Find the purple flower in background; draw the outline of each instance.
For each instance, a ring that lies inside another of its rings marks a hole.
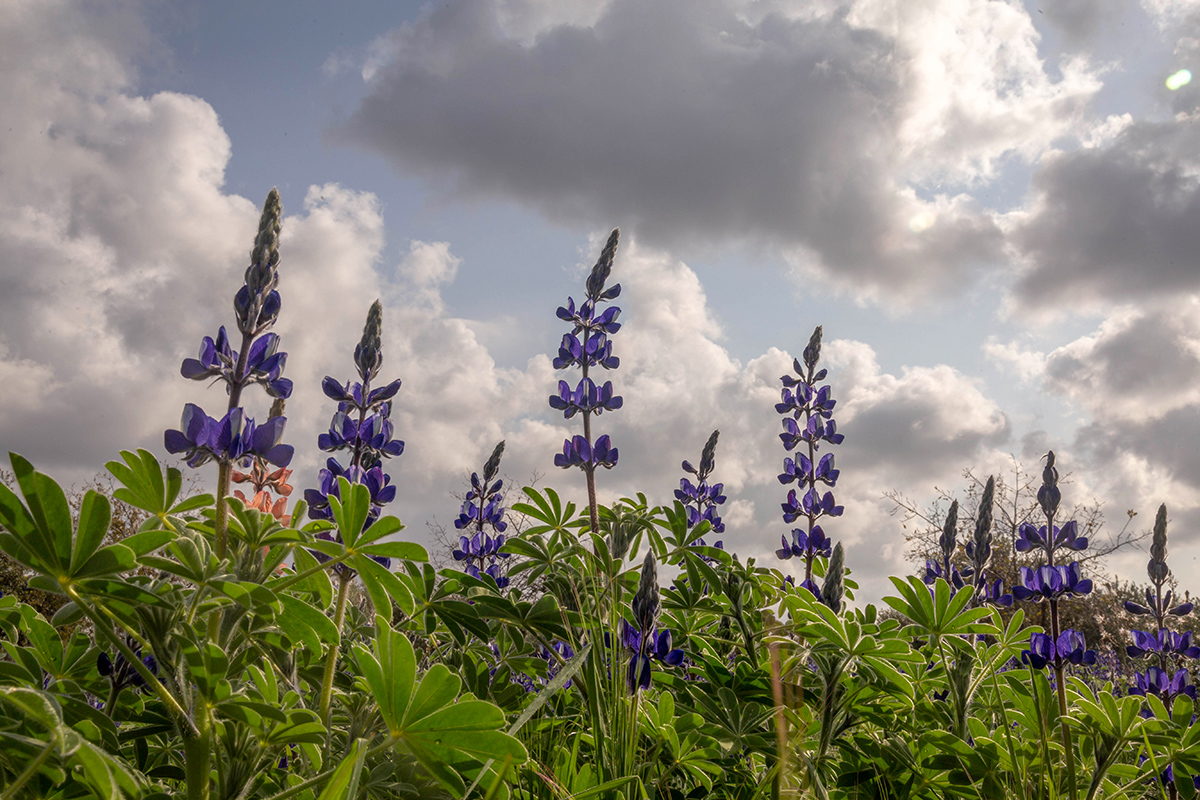
[[[496,445],[484,466],[482,480],[479,473],[472,473],[470,480],[471,488],[465,496],[455,526],[459,530],[475,531],[472,535],[460,535],[459,546],[452,551],[453,559],[462,563],[464,572],[479,580],[485,574],[494,580],[499,589],[506,588],[510,582],[501,565],[511,554],[499,552],[505,542],[504,532],[507,528],[501,493],[504,481],[496,479],[506,442],[502,441]],[[485,534],[485,528],[490,528],[496,535]]]
[[[1171,573],[1167,563],[1167,508],[1160,504],[1152,532],[1152,540],[1147,571],[1151,584],[1145,591],[1146,606],[1126,600],[1125,608],[1136,615],[1152,617],[1156,624],[1154,632],[1131,630],[1132,645],[1127,647],[1127,653],[1132,657],[1156,656],[1158,664],[1143,673],[1135,673],[1135,686],[1130,689],[1130,693],[1144,695],[1150,693],[1158,695],[1170,710],[1170,700],[1182,693],[1195,698],[1195,690],[1190,683],[1190,674],[1187,668],[1179,669],[1168,679],[1172,660],[1177,668],[1183,660],[1200,657],[1200,647],[1194,643],[1194,634],[1190,631],[1180,633],[1167,629],[1167,617],[1184,617],[1192,612],[1194,605],[1190,602],[1172,605],[1172,590],[1163,591]]]
[[[703,448],[699,469],[686,460],[681,465],[685,472],[695,475],[697,479],[696,485],[686,478],[680,479],[680,488],[674,491],[674,497],[684,506],[686,527],[689,531],[703,521],[707,521],[714,533],[724,533],[725,526],[718,513],[718,507],[726,502],[722,482],[709,485],[708,479],[715,468],[715,453],[720,431],[714,430]],[[697,540],[696,544],[702,544],[702,540]]]

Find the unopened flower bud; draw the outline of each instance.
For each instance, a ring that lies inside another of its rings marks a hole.
[[[642,567],[638,588],[631,605],[635,621],[642,631],[648,631],[652,629],[659,610],[660,601],[656,562],[653,551],[651,549],[647,554]]]
[[[495,447],[491,455],[485,464],[483,478],[485,483],[490,481],[495,477],[498,472],[499,464],[505,448],[505,441],[501,440]]]

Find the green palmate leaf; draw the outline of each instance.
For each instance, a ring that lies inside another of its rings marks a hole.
[[[170,542],[175,538],[176,534],[166,530],[146,530],[125,538],[119,543],[130,549],[139,557],[152,553]]]
[[[53,731],[58,729],[63,723],[61,708],[53,696],[40,690],[13,686],[11,687],[0,687],[0,702],[17,710],[21,716],[36,723],[42,728]]]
[[[294,589],[315,593],[320,598],[322,607],[329,607],[333,600],[333,590],[328,570],[321,570],[312,573],[302,580],[293,585]],[[307,548],[296,548],[293,552],[294,566],[296,573],[303,573],[314,569],[320,564]]]
[[[386,536],[399,532],[405,528],[403,524],[396,516],[382,516],[361,534],[358,541],[359,546],[374,542]],[[414,553],[424,553],[424,548],[414,544],[412,548]],[[427,560],[427,558],[414,558],[414,560]],[[407,557],[402,555],[396,557]]]
[[[121,760],[111,755],[101,748],[81,739],[71,760],[80,766],[84,784],[91,788],[95,795],[106,800],[119,800],[123,797],[138,797],[142,794],[138,779],[128,765]]]
[[[393,541],[366,545],[358,548],[363,554],[421,562],[428,562],[428,554],[425,548],[416,543]]]
[[[342,540],[347,547],[353,547],[361,537],[370,509],[370,493],[366,486],[359,484],[351,484],[345,477],[338,477],[340,497],[329,496],[331,511]]]
[[[201,494],[192,496],[181,501],[171,508],[167,513],[171,516],[183,514],[187,512],[209,507],[215,503],[215,497],[210,494]]]
[[[72,571],[72,577],[77,579],[84,578],[97,578],[107,576],[114,576],[133,569],[137,566],[136,555],[131,549],[122,544],[114,544],[99,550],[77,569]]]
[[[182,476],[178,468],[168,467],[165,475],[162,467],[153,454],[140,448],[136,454],[126,450],[120,453],[123,462],[114,460],[105,464],[109,471],[123,485],[114,492],[115,498],[143,510],[160,519],[169,513],[181,513],[189,508],[171,508],[182,486]]]
[[[527,758],[521,743],[502,731],[505,721],[503,712],[492,703],[471,698],[458,699],[462,680],[443,665],[435,663],[418,683],[416,679],[416,658],[411,644],[403,633],[392,630],[385,618],[376,617],[377,634],[373,653],[356,644],[355,654],[362,673],[379,707],[380,713],[396,747],[413,755],[443,786],[460,795],[466,790],[458,770],[467,768],[469,761],[510,758],[518,764]]]

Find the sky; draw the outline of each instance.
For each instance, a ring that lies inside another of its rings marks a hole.
[[[312,487],[325,457],[315,445],[335,408],[319,389],[325,374],[347,381],[368,305],[384,302],[384,377],[404,380],[392,415],[407,451],[390,465],[407,536],[424,542],[454,519],[467,477],[505,439],[504,475],[585,499],[581,474],[556,470],[551,459],[578,426],[547,407],[559,376],[550,364],[564,331],[554,309],[575,296],[611,227],[623,231],[612,278],[623,286],[614,384],[625,406],[597,420],[622,452],[618,468],[598,475],[602,501],[639,492],[665,503],[713,429],[721,429],[715,477],[726,485],[726,547],[772,563],[781,533],[779,381],[820,323],[842,445],[835,449],[844,516],[828,525],[869,601],[887,593],[887,575],[906,572],[904,531],[885,492],[898,491],[924,506],[942,490],[963,496],[963,469],[982,475],[1031,468],[1052,447],[1069,478],[1064,503],[1103,503],[1113,533],[1133,509],[1138,531],[1168,504],[1174,569],[1183,579],[1200,554],[1200,3],[1195,0],[451,0],[439,2],[120,2],[8,0],[0,8],[0,446],[79,486],[121,450],[145,446],[166,459],[162,436],[192,401],[217,414],[224,393],[180,377],[178,364],[231,319],[264,196],[277,185],[284,201],[279,332],[295,392],[286,406],[296,488]],[[1143,578],[1145,552],[1109,559],[1115,575]],[[265,417],[269,399],[255,392],[247,411]]]

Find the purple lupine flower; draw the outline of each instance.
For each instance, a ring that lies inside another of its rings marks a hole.
[[[1002,579],[997,579],[993,582],[988,582],[985,575],[982,583],[983,591],[980,598],[984,602],[994,605],[1005,607],[1011,607],[1014,601],[1013,593],[1005,592]]]
[[[922,580],[926,584],[932,587],[939,578],[946,580],[953,592],[965,588],[966,580],[971,574],[971,570],[960,571],[957,566],[951,565],[949,574],[945,574],[943,564],[926,559],[925,570]]]
[[[1200,647],[1193,643],[1194,636],[1191,631],[1180,633],[1161,628],[1156,634],[1135,630],[1130,631],[1134,644],[1127,647],[1127,652],[1131,657],[1140,658],[1150,653],[1172,654],[1193,659],[1200,657]]]
[[[602,466],[609,470],[615,466],[618,460],[618,448],[612,447],[609,436],[606,434],[599,437],[593,445],[589,445],[585,437],[577,435],[564,441],[563,453],[555,456],[554,462],[556,466],[563,467],[577,466],[594,468]]]
[[[1156,624],[1156,632],[1131,630],[1133,645],[1127,647],[1127,653],[1132,657],[1138,658],[1152,654],[1157,654],[1158,665],[1142,673],[1135,673],[1136,686],[1129,691],[1134,694],[1156,693],[1170,709],[1171,699],[1182,692],[1195,698],[1195,689],[1190,684],[1190,675],[1187,669],[1178,669],[1168,681],[1167,672],[1172,656],[1178,665],[1180,659],[1200,657],[1200,647],[1193,644],[1194,636],[1192,632],[1177,633],[1166,628],[1167,616],[1183,617],[1193,612],[1192,602],[1172,605],[1172,590],[1163,591],[1171,572],[1167,564],[1167,511],[1165,505],[1159,505],[1153,530],[1147,573],[1152,585],[1145,590],[1146,606],[1128,601],[1124,605],[1133,614],[1152,616]],[[1143,715],[1150,713],[1148,709],[1143,709]]]
[[[708,479],[715,468],[715,453],[720,431],[714,430],[703,448],[699,469],[686,460],[681,465],[685,472],[695,475],[697,479],[696,485],[686,478],[680,479],[680,488],[674,491],[674,496],[685,508],[685,526],[689,531],[702,521],[707,521],[714,533],[724,533],[725,526],[718,513],[718,507],[726,502],[722,482],[709,485]],[[701,539],[694,544],[703,544]]]
[[[212,459],[246,465],[256,455],[278,467],[286,467],[293,457],[294,447],[280,443],[286,421],[285,417],[273,417],[261,425],[256,425],[253,419],[246,417],[242,408],[233,408],[219,421],[207,416],[199,406],[189,403],[185,407],[181,422],[181,430],[167,430],[164,436],[164,446],[169,453],[186,455],[188,466],[197,467]]]
[[[106,652],[100,652],[97,658],[97,668],[100,675],[109,679],[111,685],[118,691],[126,687],[145,688],[146,682],[143,676],[135,670],[123,654],[119,653],[112,659]],[[152,674],[158,675],[158,663],[152,653],[142,656],[142,646],[132,636],[126,636],[126,644],[134,654]]]
[[[840,516],[844,509],[837,504],[832,491],[817,492],[817,484],[833,489],[840,475],[832,453],[817,454],[822,446],[840,444],[845,436],[838,434],[832,414],[837,402],[831,397],[831,387],[816,385],[827,376],[827,370],[817,368],[820,357],[823,328],[817,325],[801,358],[793,360],[794,375],[782,375],[781,402],[775,406],[777,412],[783,414],[781,440],[787,453],[800,448],[794,457],[786,457],[778,480],[784,485],[795,483],[797,487],[788,491],[786,501],[781,504],[784,522],[791,524],[801,517],[806,518],[804,528],[793,531],[793,542],[790,546],[785,537],[781,537],[782,548],[775,552],[781,558],[804,557],[805,582],[811,580],[813,560],[816,556],[831,557],[827,542],[816,524],[819,518]]]
[[[672,648],[672,631],[665,629],[659,630],[652,628],[646,637],[644,648],[642,635],[637,628],[622,619],[621,624],[621,638],[625,647],[632,655],[627,668],[626,677],[627,686],[631,693],[637,689],[648,689],[651,682],[651,659],[670,667],[677,667],[683,663],[686,653],[681,649]]]
[[[506,443],[502,440],[496,446],[484,466],[482,480],[478,473],[472,473],[470,480],[471,488],[465,496],[455,526],[459,530],[473,530],[474,534],[460,536],[459,547],[453,550],[452,555],[455,560],[463,563],[463,571],[479,580],[485,574],[494,580],[498,589],[506,588],[510,582],[502,568],[502,563],[511,554],[499,552],[505,543],[503,532],[508,528],[504,516],[506,509],[501,506],[503,480],[495,480]],[[485,534],[485,528],[491,528],[496,535]]]
[[[782,549],[775,551],[778,557],[785,560],[793,556],[807,558],[814,556],[830,557],[833,545],[832,540],[824,534],[822,528],[818,525],[808,532],[798,528],[792,530],[792,541],[790,545],[785,537],[781,537]]]
[[[1093,583],[1090,579],[1082,579],[1079,561],[1066,565],[1052,566],[1046,565],[1035,569],[1027,567],[1020,567],[1022,585],[1013,587],[1013,593],[1017,600],[1036,599],[1056,600],[1067,595],[1086,595],[1092,591]]]
[[[371,388],[372,381],[377,378],[382,365],[382,305],[377,299],[369,309],[362,336],[354,351],[354,362],[360,381],[341,383],[329,375],[324,378],[321,388],[328,398],[338,401],[338,409],[332,417],[329,430],[318,437],[318,446],[327,453],[345,450],[350,453],[350,464],[344,467],[336,458],[329,458],[324,469],[319,471],[317,488],[304,491],[311,519],[331,519],[329,496],[341,497],[337,477],[345,477],[351,484],[366,485],[371,499],[371,508],[365,524],[369,526],[381,515],[383,506],[395,500],[396,488],[382,466],[384,459],[396,457],[404,452],[404,442],[394,438],[394,426],[390,419],[391,401],[399,391],[402,382],[396,380],[376,389]]]
[[[215,339],[204,336],[197,359],[185,359],[180,367],[183,377],[198,380],[214,378],[225,383],[229,399],[225,416],[219,422],[209,418],[193,403],[185,407],[181,429],[164,432],[164,445],[168,452],[185,455],[189,466],[198,467],[212,459],[225,464],[247,464],[249,459],[259,456],[282,468],[291,462],[292,447],[280,443],[286,418],[279,414],[257,428],[240,407],[243,388],[255,384],[262,385],[271,397],[283,400],[291,395],[292,382],[282,376],[287,353],[279,352],[279,336],[265,331],[277,320],[281,305],[280,296],[276,289],[280,256],[278,247],[282,210],[278,190],[272,189],[264,204],[250,264],[245,273],[245,282],[235,296],[234,307],[241,343],[235,352],[223,325]],[[218,497],[223,497],[228,488],[227,482],[218,488]]]
[[[1019,552],[1025,552],[1035,549],[1048,550],[1052,551],[1062,548],[1078,551],[1086,550],[1088,546],[1088,537],[1078,537],[1077,522],[1073,520],[1060,527],[1054,526],[1052,538],[1047,535],[1047,527],[1043,525],[1039,528],[1029,523],[1021,523],[1014,544],[1015,549]]]
[[[567,420],[580,413],[583,420],[583,433],[565,441],[562,454],[554,457],[555,465],[562,468],[578,467],[583,470],[588,489],[590,526],[594,532],[600,527],[595,487],[595,471],[597,467],[613,468],[617,461],[617,450],[606,435],[592,440],[591,416],[621,408],[624,400],[615,394],[611,380],[598,387],[589,376],[589,369],[598,366],[614,370],[620,363],[612,354],[611,338],[622,326],[616,321],[621,311],[615,305],[599,312],[599,305],[617,298],[621,292],[619,284],[606,289],[605,285],[611,272],[619,237],[619,229],[613,229],[586,282],[586,299],[577,309],[573,298],[568,298],[567,306],[558,308],[556,313],[559,318],[572,324],[572,331],[564,337],[554,364],[556,370],[578,365],[582,371],[579,382],[573,389],[567,381],[560,380],[557,394],[549,397],[549,406],[562,412]]]
[[[1196,694],[1195,686],[1191,682],[1191,677],[1188,669],[1179,669],[1169,676],[1166,670],[1152,666],[1145,672],[1135,672],[1133,685],[1129,687],[1128,692],[1132,695],[1145,696],[1152,694],[1158,697],[1166,704],[1179,695],[1187,695],[1195,700]]]
[[[1056,659],[1077,665],[1093,665],[1098,660],[1095,651],[1087,650],[1085,636],[1076,630],[1068,629],[1061,632],[1056,641],[1044,633],[1031,634],[1030,648],[1022,653],[1022,662],[1030,664],[1034,669],[1042,669],[1048,664],[1054,664]]]
[[[202,341],[198,359],[185,359],[181,366],[182,377],[195,380],[202,380],[212,377],[219,377],[228,381],[235,366],[235,357],[230,346],[225,327],[221,326],[215,339],[205,336]]]

